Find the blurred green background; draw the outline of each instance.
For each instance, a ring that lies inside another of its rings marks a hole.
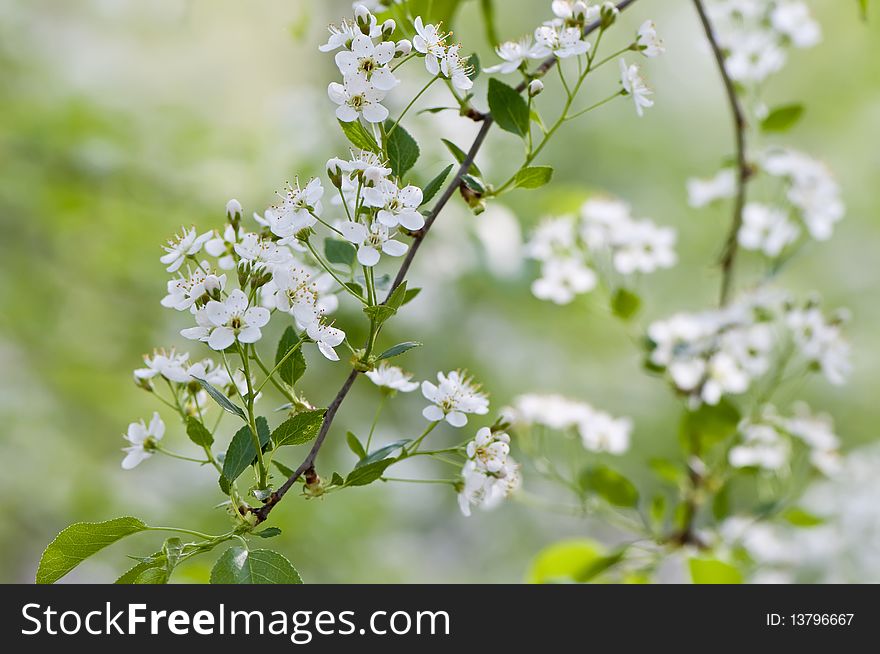
[[[119,469],[125,425],[157,408],[131,382],[131,371],[154,345],[190,347],[177,333],[188,317],[160,308],[166,276],[159,263],[160,245],[182,224],[208,229],[222,223],[226,199],[238,197],[247,214],[263,210],[286,180],[320,174],[328,157],[347,152],[324,89],[338,75],[331,57],[317,53],[327,24],[350,12],[350,3],[341,1],[123,0],[7,0],[0,5],[0,405],[0,582],[31,582],[42,548],[66,524],[133,514],[152,524],[171,524],[220,533],[227,527],[213,473],[157,456],[130,473]],[[557,391],[636,421],[632,450],[621,465],[636,478],[647,477],[645,462],[652,456],[675,456],[678,404],[660,381],[642,375],[636,339],[645,323],[623,330],[598,294],[561,308],[534,300],[527,289],[533,272],[515,260],[516,224],[526,228],[574,193],[597,187],[624,197],[643,215],[679,229],[680,266],[641,281],[645,321],[714,302],[719,278],[713,263],[727,225],[728,209],[693,211],[686,206],[685,178],[712,175],[731,150],[729,119],[720,84],[688,1],[642,0],[623,18],[614,38],[622,43],[646,17],[655,18],[668,54],[644,63],[657,103],[640,121],[627,101],[616,103],[571,124],[541,158],[556,168],[554,184],[536,192],[516,192],[475,219],[457,198],[441,218],[410,275],[425,291],[388,330],[387,343],[414,338],[427,344],[400,361],[420,378],[465,366],[491,391],[493,410],[526,391]],[[877,183],[880,176],[880,20],[859,21],[855,2],[812,2],[825,34],[820,47],[793,53],[788,67],[768,84],[767,103],[805,102],[806,118],[781,140],[829,162],[841,184],[849,212],[829,243],[811,245],[789,268],[782,283],[797,292],[820,290],[829,307],[850,306],[855,367],[849,386],[836,388],[818,379],[795,389],[817,409],[831,411],[848,449],[876,438],[880,267]],[[376,484],[310,502],[291,496],[272,516],[285,534],[272,544],[288,556],[307,582],[517,582],[540,547],[570,535],[610,536],[601,524],[541,513],[515,502],[465,520],[446,488]],[[362,378],[341,412],[318,466],[322,474],[350,468],[354,459],[341,441],[346,428],[364,433],[379,392]],[[439,133],[466,147],[476,126],[451,112],[408,120],[422,147],[423,182],[448,162],[436,142]],[[75,581],[110,581],[126,567],[125,553],[152,553],[160,536],[147,534],[100,554],[68,577]],[[503,0],[497,13],[502,37],[524,34],[549,15],[549,1]],[[385,415],[378,437],[389,440],[421,430],[423,401],[415,393],[397,398]],[[478,160],[490,181],[504,179],[519,147],[511,136],[495,132]],[[305,388],[315,404],[328,403],[347,368],[313,356]],[[487,65],[495,61],[481,31],[476,2],[468,1],[455,24],[455,35]],[[212,558],[179,569],[176,581],[206,581]],[[170,414],[168,445],[184,451],[188,443]],[[596,79],[595,100],[617,87],[611,70]],[[460,436],[447,428],[432,438],[449,444]],[[359,319],[350,307],[339,315],[343,327]],[[485,79],[478,80],[477,104],[482,107]]]

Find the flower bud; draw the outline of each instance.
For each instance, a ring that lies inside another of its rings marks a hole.
[[[366,6],[359,4],[354,8],[355,16],[356,25],[361,29],[361,31],[368,35],[372,17],[370,11]]]
[[[388,19],[382,24],[381,29],[383,38],[387,39],[391,37],[394,32],[396,28],[396,22],[392,19]]]
[[[327,175],[332,184],[337,188],[341,188],[342,184],[342,166],[344,162],[340,159],[334,157],[327,161],[326,168]]]
[[[604,2],[601,8],[600,17],[601,25],[602,29],[606,29],[612,25],[616,20],[617,16],[619,15],[619,11],[613,2]]]
[[[408,39],[403,39],[397,42],[395,50],[395,56],[407,56],[411,53],[412,49],[412,44]]]
[[[137,386],[142,389],[149,392],[153,392],[153,388],[152,383],[149,379],[141,378],[136,375],[133,375],[134,381]]]
[[[572,9],[572,18],[577,22],[581,23],[585,20],[588,9],[587,3],[582,0],[579,0],[573,4]]]
[[[544,85],[541,80],[535,79],[530,82],[528,86],[528,93],[529,97],[534,97],[540,94],[544,89]]]
[[[242,207],[238,200],[233,198],[228,201],[226,205],[226,213],[229,223],[237,230],[240,223],[242,212]]]

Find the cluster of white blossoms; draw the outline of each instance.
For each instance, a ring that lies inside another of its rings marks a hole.
[[[809,461],[817,469],[830,477],[840,470],[839,439],[834,432],[832,418],[826,414],[813,414],[805,403],[795,403],[793,416],[781,416],[773,406],[764,407],[757,418],[744,421],[739,428],[740,442],[730,450],[728,457],[731,465],[735,467],[754,467],[776,472],[789,464],[792,439],[798,439],[809,449]]]
[[[464,372],[455,370],[445,374],[441,372],[437,373],[437,385],[427,380],[422,382],[421,387],[423,396],[432,403],[423,409],[423,417],[432,422],[444,420],[454,427],[462,427],[467,424],[467,414],[484,415],[488,413],[489,401],[487,395],[481,391],[479,386]]]
[[[628,451],[633,425],[629,418],[616,418],[585,403],[554,394],[525,394],[515,398],[512,404],[502,410],[502,418],[516,428],[528,428],[536,425],[563,432],[574,430],[579,437],[585,449],[592,452],[606,452],[611,454],[620,455]]]
[[[494,508],[521,486],[520,466],[510,457],[510,437],[505,433],[492,430],[488,427],[483,427],[477,433],[475,438],[466,445],[467,460],[463,466],[461,488],[458,497],[461,512],[466,516],[470,516],[472,505],[487,510]]]
[[[825,165],[803,153],[790,149],[771,149],[758,156],[756,170],[777,182],[774,186],[773,203],[754,201],[748,202],[744,207],[742,225],[738,233],[738,242],[744,249],[761,252],[770,258],[777,258],[790,246],[795,244],[804,231],[817,241],[824,241],[831,237],[834,225],[844,217],[845,208],[840,196],[840,187]],[[706,180],[692,179],[687,182],[690,206],[702,207],[718,200],[733,197],[736,191],[736,175],[733,169],[725,168],[714,177]],[[785,198],[785,202],[779,202],[780,197]]]
[[[694,407],[702,403],[716,405],[724,395],[739,395],[749,390],[754,382],[779,366],[798,360],[808,369],[820,369],[832,384],[842,384],[849,369],[849,347],[842,334],[843,314],[826,318],[812,300],[797,306],[782,294],[761,291],[747,295],[737,302],[720,309],[694,313],[680,313],[650,325],[648,331],[649,350],[648,361],[652,367],[665,371],[676,390],[687,396]]]
[[[614,270],[623,275],[652,272],[673,266],[677,259],[675,252],[676,233],[672,228],[660,227],[648,219],[633,219],[630,205],[616,199],[596,197],[584,203],[578,216],[567,216],[547,218],[535,229],[525,247],[526,256],[541,262],[541,276],[532,283],[532,292],[538,298],[564,304],[571,302],[577,295],[591,291],[598,284],[598,272],[602,267],[604,259],[608,259]]]
[[[716,36],[722,48],[727,52],[726,69],[731,78],[741,83],[759,83],[782,68],[786,63],[788,47],[808,48],[816,45],[821,39],[820,25],[812,18],[807,4],[799,0],[708,0],[707,10],[716,32]]]
[[[553,0],[551,7],[554,17],[536,28],[533,33],[516,40],[502,42],[495,50],[502,62],[485,69],[487,73],[509,74],[518,71],[525,72],[528,60],[541,60],[551,56],[564,59],[589,55],[593,45],[586,37],[584,28],[599,21],[605,29],[614,22],[620,12],[613,2],[592,4],[585,0]],[[643,116],[644,108],[653,106],[653,101],[649,97],[652,93],[642,76],[638,64],[628,64],[622,57],[619,61],[622,93],[631,96],[639,116]],[[656,57],[664,52],[664,46],[658,36],[654,22],[648,19],[640,27],[630,48],[646,57]]]

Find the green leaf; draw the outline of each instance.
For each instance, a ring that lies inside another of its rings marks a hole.
[[[164,555],[161,551],[154,554],[147,559],[138,563],[118,578],[113,584],[137,584],[141,574],[147,570],[154,568],[160,568],[165,566],[165,559]]]
[[[281,529],[277,527],[268,527],[260,531],[256,532],[255,531],[253,535],[266,539],[276,537],[282,533]]]
[[[66,575],[84,560],[111,544],[125,537],[149,529],[142,521],[132,517],[120,517],[109,521],[94,523],[81,522],[73,524],[61,531],[43,552],[36,575],[36,584],[51,584]]]
[[[405,305],[412,301],[421,291],[421,288],[413,288],[411,289],[407,289],[401,306]]]
[[[204,447],[210,447],[214,441],[213,437],[209,430],[196,418],[192,416],[188,416],[186,420],[186,431],[189,438],[195,444]]]
[[[525,167],[520,169],[515,176],[514,181],[516,187],[528,189],[533,189],[538,188],[550,182],[553,174],[553,168],[550,166],[533,166],[531,167]]]
[[[461,177],[461,181],[471,190],[483,196],[487,191],[486,186],[482,180],[470,174],[466,174]]]
[[[411,135],[399,124],[391,131],[394,121],[386,121],[386,129],[390,132],[387,138],[386,147],[389,164],[393,172],[398,178],[402,178],[415,164],[418,159],[420,152],[418,145]]]
[[[403,281],[390,295],[385,303],[386,306],[396,311],[403,303],[406,296],[407,282]]]
[[[374,451],[374,452],[363,458],[356,464],[355,469],[362,468],[371,464],[385,460],[388,455],[410,442],[413,439],[400,439],[384,446]]]
[[[490,46],[495,47],[500,44],[495,18],[495,13],[494,0],[480,0],[480,7],[482,20],[485,30],[486,38]]]
[[[530,112],[526,102],[516,90],[495,78],[489,78],[488,102],[491,114],[500,128],[522,137],[526,136],[529,130]]]
[[[652,523],[659,529],[664,526],[667,506],[667,497],[661,494],[657,494],[652,498],[649,510],[649,515]]]
[[[364,127],[359,120],[349,122],[338,121],[343,133],[350,142],[357,148],[378,154],[381,154],[381,148],[373,136]]]
[[[344,484],[346,486],[360,486],[367,485],[379,479],[387,468],[396,461],[394,459],[387,458],[355,468],[346,478]]]
[[[637,505],[639,496],[638,491],[632,482],[620,473],[604,465],[600,465],[585,469],[582,473],[578,482],[585,491],[590,491],[599,495],[612,505],[623,507],[633,507]]]
[[[375,321],[377,325],[381,325],[396,314],[396,309],[385,304],[370,306],[365,306],[363,310],[367,317]]]
[[[788,130],[794,126],[800,119],[806,109],[800,104],[789,104],[774,108],[762,121],[760,126],[762,131],[767,132],[783,132]]]
[[[249,551],[241,547],[231,547],[224,552],[215,564],[211,572],[210,584],[299,584],[303,583],[298,573],[286,557],[274,551],[261,549]]]
[[[423,191],[423,199],[420,206],[423,206],[432,200],[442,187],[446,179],[454,166],[451,164],[445,168],[435,177],[424,186]]]
[[[729,564],[716,559],[708,558],[695,558],[689,559],[689,567],[692,579],[695,584],[739,584],[743,583],[742,575],[736,568]]]
[[[304,444],[314,439],[317,435],[323,420],[326,409],[317,409],[299,413],[290,418],[277,427],[272,434],[272,440],[276,448],[283,446]]]
[[[221,407],[228,412],[238,416],[243,420],[247,422],[247,417],[243,410],[232,402],[220,391],[206,381],[197,377],[193,377]]]
[[[426,23],[443,23],[443,27],[448,31],[452,24],[453,19],[461,3],[461,0],[410,0],[407,7],[412,16],[421,16]]]
[[[360,460],[366,458],[367,452],[355,434],[350,431],[348,431],[346,435],[346,441],[349,448]]]
[[[463,164],[467,157],[467,154],[456,145],[443,137],[441,140],[459,164]],[[482,177],[482,173],[476,164],[472,162],[467,172],[478,177]]]
[[[149,584],[153,585],[158,584],[167,584],[170,576],[167,569],[163,567],[149,567],[139,574],[133,583],[140,585],[145,585]]]
[[[668,459],[656,458],[652,458],[649,462],[649,466],[660,480],[665,481],[677,487],[683,481],[685,474],[681,467]]]
[[[411,349],[418,347],[422,345],[420,342],[408,341],[410,342],[403,342],[395,345],[381,353],[377,358],[377,360],[381,360],[391,358],[402,354]]]
[[[324,253],[327,260],[330,263],[340,264],[348,266],[352,265],[356,256],[356,249],[350,242],[338,239],[326,238],[324,242]]]
[[[682,418],[680,428],[680,435],[682,442],[689,451],[699,450],[725,440],[736,434],[741,417],[740,410],[725,397],[716,406],[702,404],[698,409],[685,411]]]
[[[527,583],[537,584],[588,581],[618,562],[623,556],[623,552],[610,555],[606,555],[604,547],[598,542],[588,539],[569,539],[552,544],[541,551],[532,561],[526,579]]]
[[[338,472],[334,472],[331,477],[331,482],[330,482],[332,486],[342,486],[346,483]]]
[[[868,12],[868,0],[858,0],[861,16],[863,20],[867,20]]]
[[[255,462],[257,456],[252,439],[250,427],[246,425],[235,433],[227,449],[223,463],[223,476],[227,482],[232,483],[251,465]],[[257,417],[256,424],[260,445],[264,450],[271,437],[265,417]]]
[[[725,484],[716,493],[712,501],[711,507],[713,518],[720,523],[731,514],[730,497],[730,488],[729,484]]]
[[[629,320],[636,315],[641,307],[641,300],[639,296],[625,288],[619,288],[612,297],[611,302],[611,308],[614,315],[623,320]]]
[[[294,475],[295,471],[279,461],[273,458],[272,463],[286,478],[290,478]]]
[[[305,372],[306,368],[306,362],[301,347],[285,360],[278,369],[278,373],[283,381],[292,386],[300,379]],[[295,330],[292,326],[287,326],[277,346],[275,361],[276,366],[281,362],[291,349],[299,343],[300,339]]]
[[[799,507],[791,507],[783,513],[782,518],[793,526],[807,528],[818,526],[825,523],[824,519]]]

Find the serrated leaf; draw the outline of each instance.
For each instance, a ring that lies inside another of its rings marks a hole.
[[[743,581],[741,573],[733,566],[720,560],[708,558],[691,558],[689,561],[689,567],[693,583],[698,584],[741,584]]]
[[[550,182],[553,174],[553,168],[550,166],[532,166],[520,169],[515,176],[514,180],[515,186],[519,188],[530,189],[538,188]]]
[[[113,543],[125,537],[148,529],[147,525],[138,519],[131,517],[121,517],[109,521],[94,523],[76,523],[62,530],[48,546],[42,554],[36,575],[36,584],[51,584],[67,574],[87,558]]]
[[[302,580],[296,570],[287,558],[280,554],[271,550],[248,550],[241,547],[231,547],[222,554],[215,564],[211,572],[210,584],[303,584]]]
[[[800,104],[790,104],[774,108],[761,122],[761,130],[765,132],[783,132],[788,130],[796,124],[802,116],[805,110],[804,106]]]
[[[639,296],[625,288],[619,288],[614,294],[611,299],[611,308],[614,315],[623,320],[629,320],[636,315],[641,307],[641,300]]]
[[[633,507],[637,505],[639,496],[638,491],[633,483],[623,475],[607,466],[599,465],[585,469],[578,480],[583,490],[593,492],[599,495],[609,503],[616,506],[625,507]]]
[[[402,304],[406,294],[407,286],[407,282],[403,281],[390,295],[385,303],[386,306],[396,311]]]
[[[169,580],[169,572],[163,567],[149,567],[139,574],[133,583],[139,585],[156,585],[167,584]]]
[[[394,345],[383,352],[377,357],[377,361],[394,357],[404,353],[409,350],[422,345],[420,342],[408,341],[410,342],[404,342]]]
[[[364,127],[358,120],[349,122],[338,121],[343,133],[350,142],[356,147],[360,149],[378,154],[381,154],[381,149],[375,138]]]
[[[370,463],[354,469],[346,478],[344,484],[346,486],[361,486],[370,484],[380,478],[384,472],[396,460],[387,458],[378,461],[374,461]]]
[[[413,288],[411,289],[407,289],[401,306],[405,305],[412,301],[421,291],[421,288]]]
[[[467,154],[460,148],[452,142],[444,138],[441,140],[459,164],[463,164],[467,157]],[[478,177],[482,177],[482,173],[476,163],[471,163],[467,172]]]
[[[247,422],[247,417],[243,410],[232,402],[220,391],[206,381],[197,377],[193,377],[220,406],[228,412],[238,416],[243,420]]]
[[[392,452],[402,447],[413,440],[411,439],[400,439],[384,446],[376,450],[358,462],[355,467],[355,470],[386,459]]]
[[[258,532],[254,532],[254,535],[266,539],[276,537],[282,533],[281,529],[277,527],[268,527]]]
[[[364,289],[362,285],[355,282],[347,282],[345,285],[357,295],[363,298],[364,296]]]
[[[424,186],[423,191],[423,199],[420,206],[423,206],[432,200],[442,187],[446,179],[454,166],[451,164],[445,168],[435,177]]]
[[[368,455],[365,449],[355,434],[350,431],[346,432],[346,441],[349,448],[359,459],[363,459]]]
[[[138,579],[142,573],[151,568],[163,567],[165,564],[164,554],[160,551],[154,554],[146,560],[141,561],[134,566],[118,578],[113,584],[119,584],[128,585],[138,583]]]
[[[336,486],[343,486],[345,482],[341,475],[337,472],[334,472],[331,477],[331,485]]]
[[[272,434],[272,440],[276,448],[291,445],[300,445],[311,441],[316,437],[323,420],[326,409],[316,409],[296,414],[277,427]]]
[[[255,462],[257,456],[249,426],[245,425],[235,433],[227,449],[223,463],[223,477],[231,484],[251,465]],[[263,450],[270,440],[270,433],[266,419],[262,417],[257,417],[256,424],[260,444]]]
[[[396,309],[385,304],[380,305],[370,306],[365,306],[363,310],[366,316],[380,325],[385,322],[396,314]]]
[[[277,460],[273,458],[272,463],[284,476],[288,478],[292,477],[295,473],[295,471],[289,467]]]
[[[208,429],[196,418],[192,416],[188,416],[186,422],[186,432],[191,441],[197,445],[204,447],[210,447],[214,441],[213,437]]]
[[[402,178],[415,164],[418,159],[420,152],[418,145],[411,135],[399,123],[392,131],[393,121],[387,121],[386,128],[389,132],[386,143],[386,148],[389,164],[393,172],[398,178]]]
[[[329,263],[341,264],[348,266],[352,265],[356,256],[356,249],[350,242],[342,240],[330,238],[326,238],[324,242],[324,251],[325,257]]]
[[[508,132],[524,137],[528,134],[530,117],[529,107],[521,95],[513,88],[495,78],[489,78],[488,102],[491,114],[498,126]]]
[[[292,387],[302,376],[306,370],[306,362],[303,354],[301,348],[296,351],[285,360],[284,359],[288,352],[299,343],[300,339],[295,330],[292,326],[287,326],[280,339],[276,350],[275,363],[276,367],[283,359],[284,361],[278,369],[278,373],[283,381]]]

